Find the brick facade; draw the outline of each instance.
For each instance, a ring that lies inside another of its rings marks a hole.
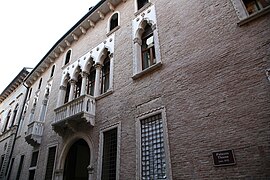
[[[100,176],[100,135],[102,130],[117,124],[121,130],[119,136],[119,166],[118,173],[119,179],[136,179],[138,169],[137,156],[137,137],[136,120],[138,116],[163,108],[166,116],[167,131],[171,179],[270,179],[270,132],[269,128],[270,110],[270,84],[264,71],[270,67],[270,13],[266,14],[240,26],[236,25],[240,21],[231,1],[163,1],[151,0],[151,4],[155,9],[160,55],[162,65],[155,69],[133,80],[134,43],[132,33],[132,21],[136,19],[134,1],[128,0],[115,6],[115,11],[120,13],[120,28],[114,32],[113,73],[113,86],[110,92],[105,95],[95,97],[95,122],[94,126],[82,124],[76,125],[74,130],[63,125],[64,133],[60,135],[53,130],[52,125],[55,121],[55,111],[61,82],[66,68],[72,68],[72,64],[95,48],[106,39],[108,21],[113,12],[108,12],[103,19],[96,22],[94,28],[90,28],[60,54],[34,82],[26,81],[32,89],[32,96],[26,101],[27,111],[22,125],[22,131],[18,135],[12,157],[15,158],[10,178],[15,180],[21,155],[26,155],[22,170],[20,179],[28,179],[32,151],[39,150],[39,157],[35,172],[36,179],[45,177],[48,152],[48,147],[57,146],[53,178],[60,180],[69,147],[81,137],[88,143],[91,153],[89,178],[96,179]],[[42,136],[40,144],[32,146],[25,142],[25,133],[28,127],[30,113],[36,95],[37,101],[34,118],[38,120],[46,91],[46,86],[50,91]],[[236,165],[218,167],[214,166],[212,152],[233,149],[236,161]],[[71,63],[63,68],[65,53],[68,48],[72,49]],[[56,67],[54,77],[50,78],[51,68],[54,63]],[[43,79],[41,89],[37,91],[40,77]],[[40,62],[34,70],[38,69]]]

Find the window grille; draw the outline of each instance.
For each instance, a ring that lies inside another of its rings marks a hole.
[[[103,152],[102,163],[102,180],[115,180],[116,178],[116,169],[117,163],[116,165],[117,159],[117,128],[114,128],[114,129],[104,132]]]
[[[167,179],[166,172],[166,166],[165,155],[164,142],[163,129],[162,118],[161,114],[158,114],[142,120],[141,121],[141,167],[142,173],[141,175],[143,180],[148,180]]]

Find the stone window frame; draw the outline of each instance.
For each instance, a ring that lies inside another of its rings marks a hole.
[[[166,112],[166,110],[164,106],[157,108],[141,114],[137,116],[136,117],[135,121],[136,131],[136,180],[140,180],[142,175],[141,173],[142,169],[141,160],[141,120],[143,120],[152,116],[154,116],[158,114],[161,114],[163,127],[164,145],[165,153],[165,159],[167,168],[166,169],[167,180],[172,180],[172,173],[171,164],[170,153],[169,142],[167,125]]]
[[[148,3],[147,3],[142,7],[139,9],[138,8],[138,0],[134,0],[134,8],[135,6],[134,15],[136,16],[146,9],[150,6],[152,5],[151,0],[148,0]]]
[[[46,173],[47,164],[48,162],[49,148],[56,147],[55,158],[53,170],[52,177],[54,177],[56,168],[57,161],[58,149],[58,144],[56,143],[51,143],[46,146],[45,162],[44,166],[45,168],[44,172],[43,177],[45,177]]]
[[[102,164],[103,148],[104,136],[104,132],[111,130],[115,128],[117,128],[117,154],[116,171],[116,180],[119,180],[120,176],[120,157],[121,139],[121,122],[117,122],[117,123],[101,128],[99,134],[99,145],[98,158],[97,175],[97,179],[101,179],[102,173]]]
[[[133,74],[132,79],[136,79],[148,73],[153,71],[158,68],[162,65],[161,59],[161,55],[159,41],[156,16],[155,6],[153,5],[146,9],[134,19],[132,24],[133,32]],[[142,42],[141,37],[144,27],[143,26],[145,22],[149,24],[153,30],[154,46],[155,51],[156,63],[149,67],[143,70],[142,69],[142,63],[141,46]]]
[[[54,77],[55,73],[56,64],[53,64],[51,68],[50,75],[50,79],[52,79]]]
[[[69,65],[72,57],[73,51],[72,53],[72,48],[70,48],[66,50],[65,55],[63,61],[62,69],[63,69]],[[68,52],[70,52],[70,55],[69,60],[70,61],[66,62]]]
[[[109,36],[120,28],[120,12],[118,11],[116,11],[112,14],[111,15],[108,20],[107,27],[107,34],[105,35]],[[111,21],[112,17],[116,14],[118,15],[118,25],[112,29],[110,29],[111,25]]]
[[[34,178],[35,178],[37,174],[36,175],[36,171],[37,169],[40,156],[40,150],[39,149],[32,151],[30,158],[28,172],[28,179],[30,175],[30,171],[34,171]],[[37,156],[36,166],[31,166],[33,155],[35,153],[38,152],[38,158]]]
[[[253,14],[249,15],[245,6],[244,2],[241,0],[231,0],[232,3],[237,15],[239,19],[239,22],[237,24],[240,26],[245,24],[249,22],[270,12],[270,6],[268,6],[265,8]]]

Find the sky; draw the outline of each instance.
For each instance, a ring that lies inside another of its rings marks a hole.
[[[1,24],[0,33],[1,36],[0,41],[0,94],[3,91],[22,69],[24,67],[29,67],[34,68],[51,48],[68,30],[88,12],[89,8],[97,4],[101,0],[24,0],[4,0],[0,2],[0,26]]]

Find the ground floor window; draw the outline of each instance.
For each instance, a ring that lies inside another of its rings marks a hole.
[[[104,180],[115,180],[116,178],[117,157],[117,128],[114,128],[103,133],[103,147],[102,166],[102,174],[101,179]]]
[[[161,114],[158,114],[141,120],[141,159],[142,167],[142,179],[167,179],[166,174],[166,168],[165,151],[164,146],[163,127]]]
[[[51,180],[53,176],[54,164],[56,152],[56,146],[52,147],[49,148],[49,149],[47,161],[46,172],[45,176],[45,180]]]

